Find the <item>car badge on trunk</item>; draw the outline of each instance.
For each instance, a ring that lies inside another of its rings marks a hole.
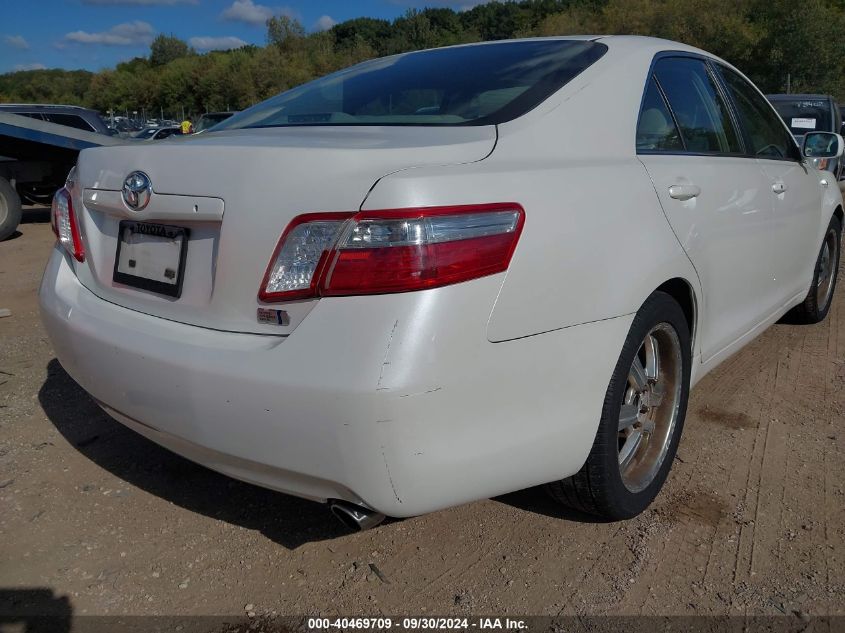
[[[259,307],[257,310],[257,319],[259,323],[274,325],[279,325],[286,326],[290,325],[290,319],[288,313],[283,310],[265,308]]]
[[[150,200],[152,188],[150,179],[144,172],[136,171],[129,174],[124,181],[122,191],[122,196],[125,203],[130,210],[139,211],[145,208],[148,204]]]

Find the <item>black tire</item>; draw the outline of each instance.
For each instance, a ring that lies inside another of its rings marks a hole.
[[[571,477],[546,485],[547,490],[554,499],[576,510],[611,520],[630,519],[645,510],[654,499],[664,483],[673,462],[682,431],[688,401],[691,361],[691,351],[689,327],[683,310],[671,296],[662,292],[655,292],[647,299],[634,318],[607,390],[599,426],[592,450],[580,471]],[[633,492],[624,481],[619,461],[623,433],[620,429],[620,406],[629,391],[629,373],[635,358],[640,352],[646,338],[658,327],[676,332],[679,350],[680,366],[675,382],[680,384],[673,401],[677,401],[677,410],[671,430],[666,432],[662,459],[655,461],[653,467],[656,471],[642,489]]]
[[[833,300],[838,274],[841,251],[841,240],[842,226],[838,217],[833,216],[827,228],[816,260],[811,287],[804,301],[789,312],[784,320],[790,323],[801,324],[812,324],[821,322],[826,318]],[[833,251],[828,270],[831,277],[829,291],[825,292],[821,302],[817,290],[820,284],[820,277],[823,271],[822,263],[826,244]]]
[[[14,233],[20,223],[22,212],[20,198],[12,185],[5,179],[0,177],[0,241],[5,240]]]

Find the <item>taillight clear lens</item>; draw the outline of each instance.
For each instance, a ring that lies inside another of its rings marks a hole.
[[[326,214],[303,214],[293,220],[280,239],[266,273],[259,296],[260,300],[269,302],[301,298],[313,295],[321,268],[345,221],[351,214]]]
[[[297,217],[286,230],[276,249],[258,296],[262,301],[277,301],[321,295],[328,296],[404,292],[452,284],[504,271],[508,267],[524,223],[524,212],[521,206],[511,203],[364,212],[356,214],[311,214]]]
[[[81,236],[70,193],[65,187],[57,191],[52,201],[51,224],[60,244],[79,262],[83,262],[85,258],[84,248],[82,243]]]

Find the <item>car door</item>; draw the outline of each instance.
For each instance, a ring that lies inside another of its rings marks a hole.
[[[750,330],[774,310],[776,299],[772,282],[772,233],[770,187],[756,161],[745,154],[744,143],[718,82],[704,59],[691,56],[660,55],[655,59],[645,92],[637,132],[637,151],[651,178],[668,220],[696,270],[704,296],[700,298],[698,336],[703,361],[707,361]],[[655,145],[655,136],[664,139]]]
[[[745,133],[746,144],[754,154],[771,190],[770,199],[772,208],[774,268],[773,278],[781,303],[785,303],[798,294],[806,291],[810,282],[818,249],[818,221],[824,186],[837,186],[836,180],[812,167],[805,162],[792,136],[777,113],[753,85],[734,71],[716,63],[716,71],[721,76]]]

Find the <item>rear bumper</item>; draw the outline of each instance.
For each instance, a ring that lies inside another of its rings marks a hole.
[[[485,328],[502,278],[498,276],[424,292],[380,296],[323,299],[288,338],[223,332],[182,324],[122,308],[98,298],[79,283],[68,260],[56,249],[48,264],[39,294],[43,320],[61,364],[113,417],[156,442],[199,463],[239,479],[313,500],[337,498],[365,505],[391,516],[412,516],[480,498],[484,498],[568,476],[580,469],[592,443],[606,387],[632,318],[622,317],[502,343],[489,343]]]

